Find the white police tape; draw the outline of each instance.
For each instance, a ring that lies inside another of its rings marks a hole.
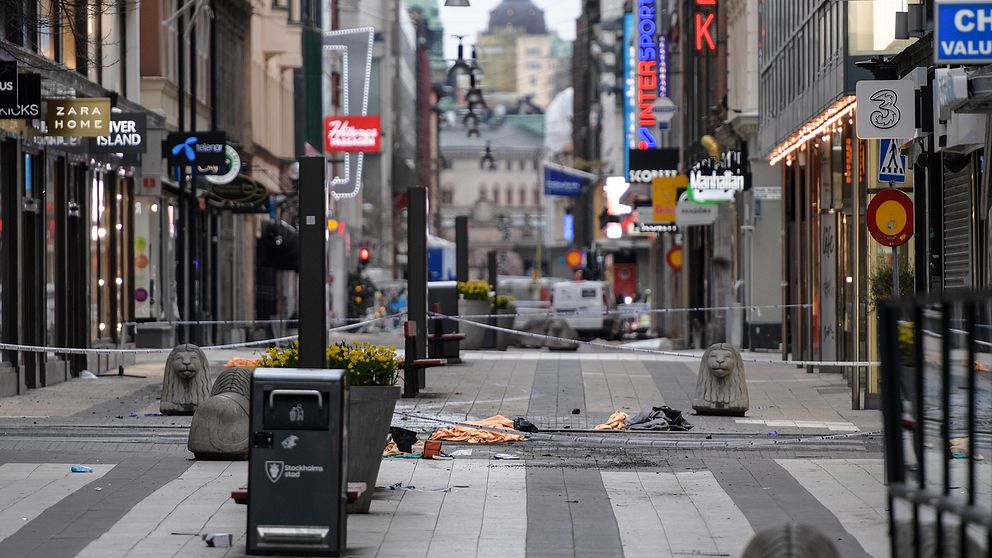
[[[597,312],[563,311],[549,311],[519,312],[512,314],[482,314],[446,316],[453,319],[458,318],[474,319],[491,318],[522,317],[528,318],[533,317],[562,317],[582,315],[587,316],[605,316],[610,315],[633,316],[651,314],[702,312],[738,310],[754,310],[760,314],[762,309],[776,309],[811,308],[812,304],[789,304],[785,305],[766,305],[732,306],[698,307],[658,309],[633,310],[629,309]]]
[[[658,439],[655,432],[653,436],[639,433],[632,436],[624,436],[625,431],[616,431],[612,434],[597,435],[533,433],[501,428],[476,425],[466,422],[449,420],[436,417],[401,411],[394,411],[394,415],[490,432],[515,435],[524,435],[530,441],[564,442],[582,446],[602,446],[691,449],[720,448],[736,448],[769,447],[790,445],[821,441],[844,440],[858,438],[871,438],[883,434],[879,431],[823,435],[781,435],[771,438],[751,438],[715,440],[710,439],[694,440]],[[692,432],[680,432],[677,436],[691,436]]]
[[[158,354],[171,352],[173,348],[81,348],[41,346],[5,343],[0,343],[0,350],[41,353],[76,354]],[[292,341],[298,339],[299,335],[291,335],[270,339],[199,347],[203,351],[215,350],[226,350],[270,345]],[[397,314],[372,319],[357,323],[329,329],[330,332],[341,332],[359,328],[369,324],[401,316],[404,314]]]
[[[695,360],[699,359],[700,355],[696,354],[670,351],[666,351],[591,341],[584,341],[511,329],[474,321],[465,318],[432,313],[433,316],[445,318],[461,323],[471,324],[478,327],[525,337],[537,338],[576,345],[584,345],[613,351],[630,352]],[[782,365],[800,367],[880,367],[882,363],[875,361],[820,361],[759,359],[742,357],[743,363]]]

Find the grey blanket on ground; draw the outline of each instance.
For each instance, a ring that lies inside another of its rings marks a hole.
[[[681,411],[672,409],[666,406],[648,408],[634,415],[628,417],[625,422],[628,429],[633,430],[672,431],[687,431],[693,428],[692,424],[685,420]]]

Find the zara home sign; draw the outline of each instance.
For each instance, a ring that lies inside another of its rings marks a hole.
[[[47,124],[48,134],[60,136],[78,136],[89,137],[106,136],[110,133],[111,103],[109,98],[87,98],[83,99],[61,99],[48,101]]]

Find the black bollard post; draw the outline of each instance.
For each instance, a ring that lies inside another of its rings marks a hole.
[[[469,278],[468,251],[469,247],[468,228],[468,216],[456,216],[455,221],[456,263],[456,280],[460,282],[466,282]]]
[[[427,217],[426,190],[421,186],[412,186],[408,191],[408,320],[418,324],[415,342],[415,353],[411,359],[425,358],[426,354],[428,328],[427,323],[427,281],[428,277],[427,262],[427,234],[426,221]]]
[[[307,302],[298,304],[299,324],[299,368],[327,368],[326,350],[328,333],[325,283],[327,279],[326,246],[326,224],[325,159],[321,157],[303,157],[300,161],[299,202],[299,249],[298,300]]]

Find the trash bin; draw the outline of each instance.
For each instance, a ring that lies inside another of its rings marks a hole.
[[[259,369],[252,374],[250,417],[251,444],[249,448],[247,554],[272,554],[277,553],[334,556],[342,555],[346,549],[347,461],[347,374],[339,370],[290,369]]]

